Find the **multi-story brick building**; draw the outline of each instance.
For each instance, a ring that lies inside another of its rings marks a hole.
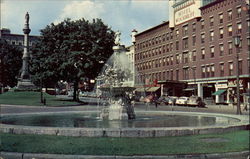
[[[240,92],[245,93],[250,86],[249,81],[249,59],[250,39],[249,32],[250,28],[249,5],[246,0],[214,0],[210,1],[182,0],[177,1],[170,1],[170,16],[168,21],[137,34],[136,37],[135,60],[135,67],[139,72],[136,76],[136,82],[138,86],[140,81],[150,86],[161,86],[161,93],[178,96],[195,94],[204,98],[213,97],[217,103],[225,103],[229,102],[231,92],[234,91],[237,72],[237,61],[236,54],[238,54],[240,81]],[[238,52],[233,41],[233,37],[237,35],[241,36],[241,42],[240,47]]]
[[[7,41],[10,45],[21,47],[23,47],[24,43],[24,35],[22,34],[12,34],[10,30],[11,29],[9,29],[4,28],[0,30],[0,38]],[[33,44],[38,40],[39,36],[29,35],[29,46],[35,45]]]

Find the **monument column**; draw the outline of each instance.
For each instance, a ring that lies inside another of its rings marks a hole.
[[[24,48],[23,52],[21,73],[20,78],[19,78],[17,87],[20,89],[31,89],[35,88],[34,84],[31,82],[29,70],[29,62],[30,58],[29,47],[29,34],[31,30],[30,31],[29,24],[29,16],[28,11],[25,16],[25,24],[23,29],[24,35]]]

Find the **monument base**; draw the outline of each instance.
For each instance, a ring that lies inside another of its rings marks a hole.
[[[35,90],[38,88],[30,81],[32,80],[26,79],[22,79],[18,81],[17,88],[20,90]]]

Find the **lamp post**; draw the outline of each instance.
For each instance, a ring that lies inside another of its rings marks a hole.
[[[233,37],[234,44],[236,48],[236,61],[237,59],[236,64],[236,70],[237,68],[236,73],[237,78],[236,76],[237,84],[236,92],[237,94],[237,114],[243,114],[241,113],[240,102],[240,90],[239,86],[240,88],[239,83],[239,54],[238,54],[240,50],[239,51],[240,41],[241,43],[240,38],[240,37],[241,36],[237,35]]]

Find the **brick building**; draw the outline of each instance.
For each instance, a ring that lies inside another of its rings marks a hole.
[[[236,64],[237,60],[236,56],[237,52],[239,56],[240,91],[242,94],[250,88],[249,79],[249,60],[250,38],[249,33],[250,27],[249,6],[248,1],[242,0],[214,0],[210,1],[182,0],[169,2],[170,8],[170,20],[137,34],[135,48],[135,68],[138,72],[136,76],[136,83],[139,88],[142,82],[144,86],[154,87],[158,87],[162,94],[174,95],[178,96],[185,95],[189,96],[193,94],[197,95],[203,98],[214,98],[216,103],[228,103],[230,93],[234,92],[237,70]],[[240,49],[237,50],[233,42],[233,37],[238,34],[241,38]]]
[[[7,41],[10,45],[21,47],[23,47],[24,43],[24,35],[22,34],[12,34],[10,30],[11,29],[9,29],[4,28],[0,30],[0,38]],[[39,36],[29,35],[29,46],[35,45],[33,44],[38,40]]]

